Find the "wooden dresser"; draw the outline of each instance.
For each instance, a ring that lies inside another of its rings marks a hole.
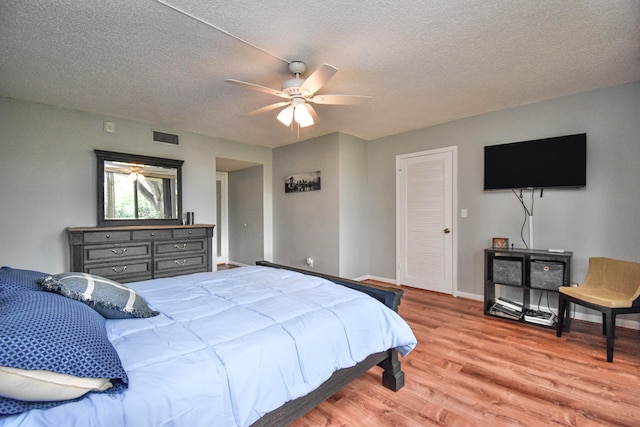
[[[188,225],[170,226],[157,225],[153,226],[75,227],[67,227],[70,249],[70,271],[90,273],[121,282],[130,282],[162,277],[167,277],[197,272],[212,271],[212,247],[213,225]]]

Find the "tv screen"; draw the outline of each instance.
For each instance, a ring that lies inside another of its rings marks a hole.
[[[484,146],[484,190],[532,188],[565,187],[580,187],[586,185],[586,133],[580,134],[489,146]]]

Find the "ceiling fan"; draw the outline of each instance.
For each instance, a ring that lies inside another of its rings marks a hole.
[[[323,64],[305,79],[299,77],[306,72],[306,63],[299,61],[289,62],[289,70],[295,77],[284,82],[281,90],[278,90],[255,84],[232,79],[225,80],[225,82],[249,89],[274,95],[285,100],[259,108],[248,113],[248,115],[255,115],[283,107],[282,111],[278,114],[277,119],[286,126],[291,126],[293,119],[301,127],[311,126],[318,121],[318,115],[311,104],[346,105],[353,105],[365,102],[371,98],[370,96],[331,94],[325,95],[314,95],[337,72],[336,68],[328,64]]]

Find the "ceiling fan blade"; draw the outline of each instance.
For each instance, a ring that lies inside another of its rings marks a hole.
[[[282,98],[289,99],[289,95],[281,91],[277,90],[267,87],[251,83],[249,83],[233,79],[226,79],[225,82],[244,88],[262,92],[277,96]]]
[[[247,116],[251,116],[263,113],[289,105],[291,103],[288,101],[283,101],[276,103],[272,104],[259,108],[248,113],[247,112]]]
[[[365,103],[372,98],[371,96],[351,95],[340,95],[330,94],[326,95],[322,94],[323,95],[318,95],[312,98],[307,99],[307,101],[317,104],[345,105],[357,105]]]
[[[312,73],[309,77],[305,79],[304,83],[300,86],[300,90],[303,96],[307,97],[312,95],[316,92],[329,80],[334,76],[337,71],[336,68],[328,64],[322,64],[319,68]]]

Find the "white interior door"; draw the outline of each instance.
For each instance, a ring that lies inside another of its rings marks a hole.
[[[217,222],[215,230],[216,234],[216,243],[217,249],[216,264],[225,264],[229,262],[228,247],[229,247],[228,240],[228,174],[225,172],[216,172],[216,189],[217,211]]]
[[[453,293],[454,278],[455,210],[455,163],[456,147],[398,156],[396,160],[397,170],[397,260],[396,277],[399,284],[450,294]]]

